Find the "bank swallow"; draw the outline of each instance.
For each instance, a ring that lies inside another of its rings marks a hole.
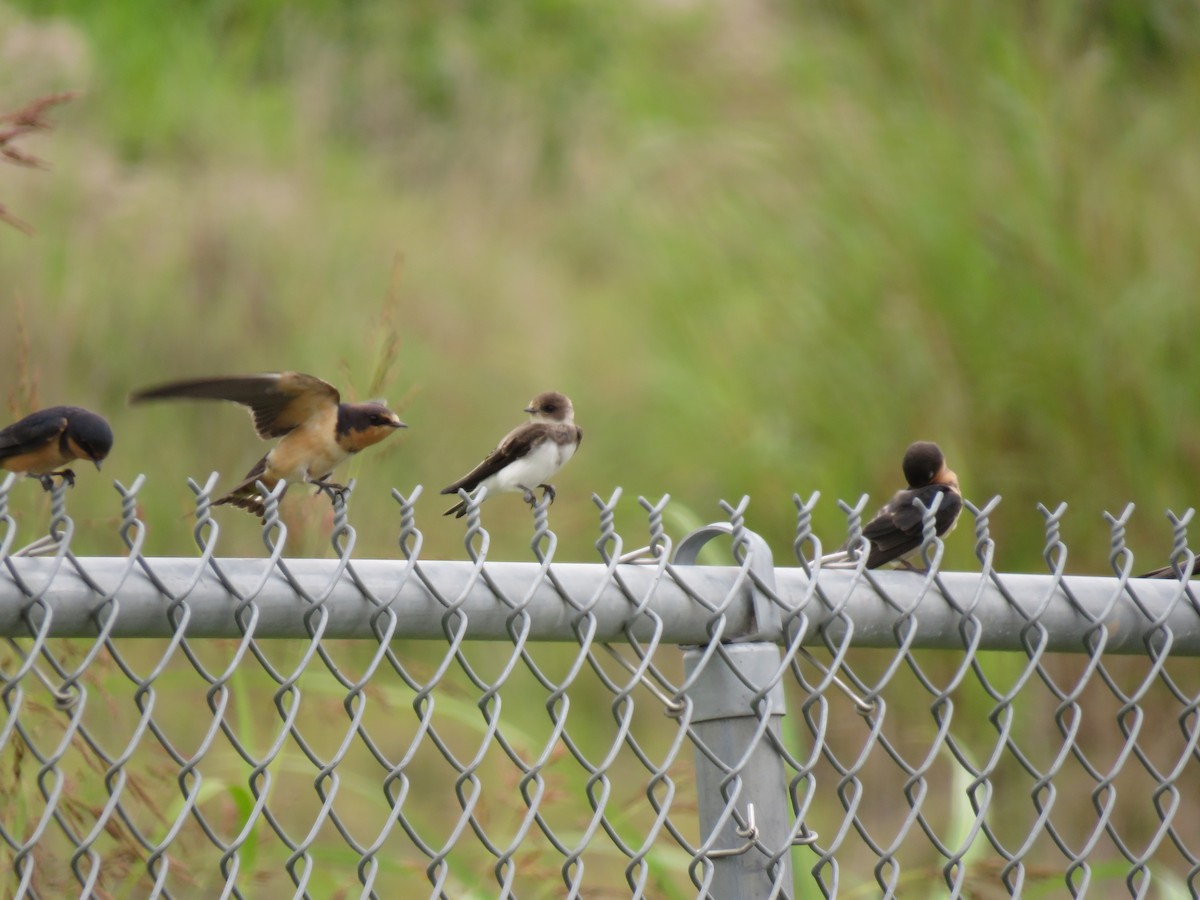
[[[574,454],[582,439],[582,431],[575,423],[572,402],[563,393],[545,392],[536,396],[524,410],[531,415],[531,420],[509,432],[481,463],[464,476],[442,490],[441,494],[454,494],[460,490],[473,491],[481,485],[487,487],[489,495],[504,492],[521,492],[526,502],[533,506],[535,499],[533,488],[540,487],[553,503],[556,491],[548,481]],[[461,500],[444,513],[462,517],[466,512],[466,502]]]

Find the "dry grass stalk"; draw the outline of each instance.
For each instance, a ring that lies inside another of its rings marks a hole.
[[[0,115],[0,157],[13,164],[31,168],[49,168],[44,161],[20,148],[14,143],[23,136],[35,132],[51,130],[54,126],[47,113],[51,108],[74,98],[75,93],[65,92],[50,95],[34,100],[14,112]],[[5,222],[28,234],[33,230],[31,226],[11,213],[4,204],[0,202],[0,220]]]

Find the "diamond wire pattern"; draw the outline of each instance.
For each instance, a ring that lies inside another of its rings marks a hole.
[[[1177,579],[1165,606],[1132,580],[1133,556],[1124,540],[1132,506],[1110,517],[1112,572],[1102,604],[1080,600],[1065,573],[1064,508],[1044,509],[1046,575],[1030,583],[996,573],[989,522],[999,499],[970,510],[981,576],[967,592],[941,569],[943,549],[928,509],[921,569],[899,583],[861,568],[826,575],[811,516],[819,497],[796,498],[795,569],[776,569],[764,541],[746,527],[747,500],[724,508],[731,548],[720,592],[701,570],[681,563],[662,523],[668,499],[639,501],[648,521],[649,546],[629,552],[613,524],[621,492],[599,499],[598,559],[582,579],[559,564],[545,501],[534,509],[534,528],[520,589],[493,559],[477,496],[467,506],[466,574],[450,591],[423,557],[416,508],[422,490],[393,494],[401,513],[397,556],[385,590],[359,570],[346,502],[335,503],[332,565],[319,581],[283,558],[289,535],[271,493],[262,533],[268,563],[248,582],[216,554],[221,530],[210,509],[215,474],[195,492],[197,559],[147,559],[136,500],[144,479],[118,488],[126,555],[118,561],[78,559],[63,488],[53,491],[48,535],[19,551],[9,506],[14,477],[0,483],[0,584],[20,597],[21,628],[0,655],[0,852],[11,864],[5,891],[15,896],[391,896],[650,897],[795,896],[813,884],[825,896],[868,890],[892,897],[939,882],[952,897],[1067,889],[1072,896],[1196,892],[1200,827],[1186,811],[1198,785],[1200,679],[1176,647],[1178,614],[1200,619],[1200,606],[1185,580],[1195,563],[1185,535],[1192,513],[1172,518]],[[154,586],[171,626],[166,638],[116,638],[124,602],[143,581]],[[278,641],[262,623],[263,598],[283,580],[301,603],[305,639]],[[368,606],[372,641],[331,637],[331,597],[349,583]],[[436,600],[442,640],[405,640],[399,598],[415,586]],[[683,659],[663,601],[669,592],[687,597],[707,639]],[[987,592],[997,592],[1020,622],[1016,653],[989,650]],[[188,635],[215,591],[234,604],[238,637],[215,639]],[[58,592],[78,596],[83,585],[94,638],[54,637]],[[1105,654],[1115,637],[1110,614],[1132,605],[1140,617],[1141,655]],[[501,640],[470,637],[478,592],[491,595],[504,616]],[[1064,655],[1053,627],[1064,604],[1085,622],[1080,652]],[[952,610],[954,627],[933,651],[921,628],[940,606]],[[559,609],[551,644],[537,626],[549,594]],[[851,542],[860,541],[865,498],[845,510]],[[621,641],[602,636],[612,603],[623,604]],[[767,669],[748,676],[743,651],[767,660]],[[868,636],[890,627],[890,650]],[[864,613],[863,592],[879,601]]]

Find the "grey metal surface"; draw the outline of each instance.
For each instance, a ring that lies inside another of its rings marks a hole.
[[[1178,582],[1162,579],[1122,585],[1112,577],[1009,574],[992,578],[965,572],[941,572],[932,590],[909,572],[889,571],[858,577],[847,571],[822,571],[816,585],[801,568],[777,570],[773,609],[787,615],[804,611],[809,625],[799,642],[806,646],[821,646],[824,636],[839,641],[852,629],[854,647],[895,647],[897,626],[906,628],[906,638],[914,648],[961,648],[960,628],[967,610],[980,620],[979,650],[1021,650],[1032,621],[1044,628],[1047,651],[1083,652],[1098,623],[1107,627],[1106,654],[1145,654],[1145,641],[1169,630],[1174,654],[1200,655],[1200,617]],[[423,561],[420,578],[395,579],[396,561],[358,560],[345,567],[336,560],[287,560],[290,575],[301,585],[331,585],[321,601],[327,638],[369,638],[374,634],[371,618],[386,597],[403,637],[443,638],[442,620],[450,595],[463,616],[464,636],[471,640],[506,641],[512,608],[497,597],[521,596],[531,618],[530,637],[540,641],[574,641],[571,623],[587,600],[598,640],[618,640],[629,626],[641,638],[660,625],[667,643],[706,643],[712,609],[696,598],[724,597],[747,580],[737,567],[706,566],[685,574],[675,565],[665,573],[640,565],[622,565],[620,585],[606,569],[593,564],[554,563],[555,580],[539,579],[529,594],[533,563],[488,562],[489,584],[478,577],[472,562]],[[29,594],[52,582],[53,590],[39,598],[51,615],[47,637],[95,637],[106,591],[120,594],[120,617],[110,625],[114,637],[170,637],[177,628],[171,617],[173,598],[184,598],[190,610],[190,637],[239,637],[238,611],[244,602],[227,590],[214,568],[255,604],[260,637],[304,638],[312,603],[268,560],[230,559],[201,563],[194,559],[159,557],[131,569],[124,558],[9,559],[8,577],[0,580],[0,636],[27,635],[22,609]],[[722,640],[785,640],[783,619],[760,629],[753,605],[737,603],[724,610]],[[643,617],[631,597],[646,597]]]
[[[612,524],[621,493],[595,501],[600,525],[594,562],[559,561],[546,505],[534,509],[529,561],[492,560],[477,496],[464,523],[465,560],[422,559],[416,490],[397,499],[396,559],[359,559],[346,505],[337,505],[331,538],[335,559],[285,559],[288,534],[270,497],[261,559],[223,559],[209,506],[214,479],[195,485],[195,556],[146,558],[136,503],[143,479],[119,490],[124,557],[76,557],[66,491],[54,491],[48,536],[19,548],[11,476],[0,485],[0,840],[9,896],[150,896],[717,897],[994,894],[1189,896],[1200,871],[1200,825],[1189,810],[1200,786],[1200,604],[1185,579],[1138,580],[1123,534],[1131,509],[1110,518],[1112,577],[1065,577],[1060,509],[1044,510],[1046,575],[995,573],[988,519],[996,501],[971,512],[978,571],[942,572],[942,544],[928,527],[921,572],[826,568],[810,521],[818,496],[796,501],[797,529],[786,562],[746,525],[747,501],[675,544],[662,525],[666,500],[642,503],[650,546],[629,551]],[[1185,577],[1195,564],[1185,536],[1191,512],[1175,521],[1174,560]],[[865,504],[844,506],[852,539]],[[720,564],[696,564],[715,548]]]
[[[711,644],[685,652],[686,696],[692,700],[692,725],[701,839],[701,888],[714,896],[735,900],[773,896],[793,896],[791,853],[794,819],[789,808],[783,759],[775,748],[781,741],[779,718],[784,712],[780,650],[775,644],[755,642],[740,644]],[[711,865],[711,882],[703,870]]]

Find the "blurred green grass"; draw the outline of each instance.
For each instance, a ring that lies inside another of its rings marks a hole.
[[[387,395],[402,400],[412,431],[355,462],[360,520],[382,523],[361,537],[370,553],[391,554],[389,486],[426,485],[423,522],[432,551],[457,554],[459,535],[429,495],[469,466],[513,423],[529,395],[552,386],[572,394],[588,440],[564,475],[556,522],[570,554],[588,555],[596,516],[586,497],[625,486],[630,528],[641,519],[632,498],[668,493],[702,518],[717,517],[716,499],[752,495],[750,524],[782,548],[792,531],[791,491],[824,493],[816,524],[836,545],[844,527],[832,500],[870,492],[874,505],[899,485],[898,457],[912,438],[941,441],[972,499],[1005,496],[994,522],[1002,567],[1039,569],[1040,522],[1033,505],[1068,500],[1072,569],[1106,569],[1103,511],[1134,501],[1133,545],[1158,562],[1169,548],[1162,510],[1195,502],[1200,431],[1191,415],[1198,259],[1186,239],[1200,210],[1197,120],[1196,16],[1177,4],[1091,3],[1070,11],[1023,5],[934,3],[903,17],[874,2],[718,9],[696,4],[532,3],[517,9],[356,4],[93,4],[60,0],[0,7],[10,64],[0,86],[13,103],[41,89],[83,89],[53,135],[36,141],[53,172],[0,171],[5,200],[39,228],[32,240],[10,232],[0,242],[6,322],[23,303],[37,402],[79,402],[108,412],[120,437],[108,470],[127,484],[141,470],[152,478],[144,497],[154,553],[186,541],[184,476],[237,478],[263,451],[236,411],[188,406],[124,409],[128,390],[157,380],[199,373],[299,367],[361,393],[378,359],[385,310],[402,343]],[[35,399],[14,392],[20,334],[6,327],[0,345],[13,416]],[[509,497],[488,509],[503,544],[526,516]],[[78,513],[102,516],[115,505],[89,485],[73,497]],[[969,539],[955,536],[949,561],[969,565]],[[256,544],[255,529],[236,524],[239,546]]]
[[[389,398],[403,397],[412,431],[355,462],[357,512],[373,523],[394,519],[384,487],[424,484],[428,548],[457,553],[457,529],[436,519],[432,491],[466,469],[515,421],[529,395],[552,385],[573,395],[588,440],[563,480],[557,523],[569,552],[587,554],[595,519],[586,496],[623,485],[631,498],[668,492],[702,517],[719,516],[715,499],[751,494],[751,525],[783,547],[792,528],[791,491],[824,493],[817,523],[836,545],[843,525],[832,499],[870,492],[874,504],[897,486],[899,454],[916,437],[941,441],[971,498],[1005,497],[994,524],[1005,568],[1040,568],[1037,502],[1068,500],[1073,569],[1105,570],[1104,510],[1140,504],[1130,536],[1156,563],[1169,550],[1162,510],[1194,503],[1200,434],[1189,411],[1195,379],[1196,257],[1186,238],[1200,208],[1197,118],[1196,16],[1177,4],[1094,4],[1058,11],[1031,4],[970,6],[940,1],[904,18],[873,2],[752,8],[736,14],[703,5],[541,3],[506,11],[480,7],[299,4],[99,5],[62,0],[4,6],[7,47],[25,50],[0,87],[14,102],[40,86],[84,90],[40,148],[53,173],[1,172],[0,190],[39,230],[0,241],[7,318],[23,303],[39,403],[75,401],[106,410],[120,428],[113,475],[150,474],[144,497],[156,553],[184,541],[185,475],[238,477],[263,451],[235,410],[191,407],[124,409],[128,389],[185,374],[299,367],[361,392],[378,358],[380,319],[388,309],[402,344]],[[16,381],[17,330],[6,329],[0,343],[6,378]],[[488,509],[503,532],[525,521],[514,503]],[[391,553],[388,528],[361,535],[371,553]],[[949,560],[967,565],[971,542],[955,538]]]
[[[190,545],[188,476],[231,484],[264,452],[239,409],[181,404],[127,409],[128,391],[161,380],[199,374],[296,367],[366,397],[393,328],[401,349],[383,391],[412,427],[351,464],[359,556],[395,556],[399,518],[388,488],[426,487],[418,511],[428,557],[462,557],[462,523],[442,519],[437,489],[467,469],[514,423],[531,394],[553,387],[573,396],[586,440],[561,476],[553,520],[563,559],[594,559],[597,514],[588,497],[626,490],[617,525],[633,548],[646,527],[635,497],[672,494],[676,522],[721,518],[717,500],[752,496],[748,520],[786,564],[794,523],[791,493],[823,492],[814,524],[828,547],[841,543],[845,524],[833,501],[869,492],[874,507],[899,485],[899,456],[913,438],[940,441],[971,500],[1005,497],[992,521],[1001,570],[1041,570],[1038,502],[1071,504],[1064,526],[1072,571],[1106,572],[1108,540],[1101,512],[1137,503],[1129,540],[1148,566],[1167,559],[1166,507],[1182,511],[1200,495],[1200,431],[1194,409],[1200,265],[1190,239],[1200,218],[1200,26],[1192,4],[1101,0],[1077,4],[932,2],[900,12],[882,0],[739,5],[538,0],[525,5],[338,3],[10,0],[0,7],[0,109],[59,88],[84,92],[58,113],[59,130],[29,142],[54,167],[48,174],[0,166],[0,199],[38,229],[32,238],[0,229],[0,387],[12,418],[39,404],[75,402],[107,413],[118,441],[101,479],[86,471],[71,497],[80,553],[121,553],[109,480],[149,475],[142,499],[150,554],[185,555]],[[528,558],[528,514],[515,497],[489,502],[486,519],[497,558]],[[321,553],[330,522],[323,499],[292,500],[292,554]],[[261,553],[256,522],[222,510],[222,554]],[[12,507],[30,535],[45,526],[47,502],[31,482],[18,488]],[[971,566],[970,529],[948,540],[947,565]]]

